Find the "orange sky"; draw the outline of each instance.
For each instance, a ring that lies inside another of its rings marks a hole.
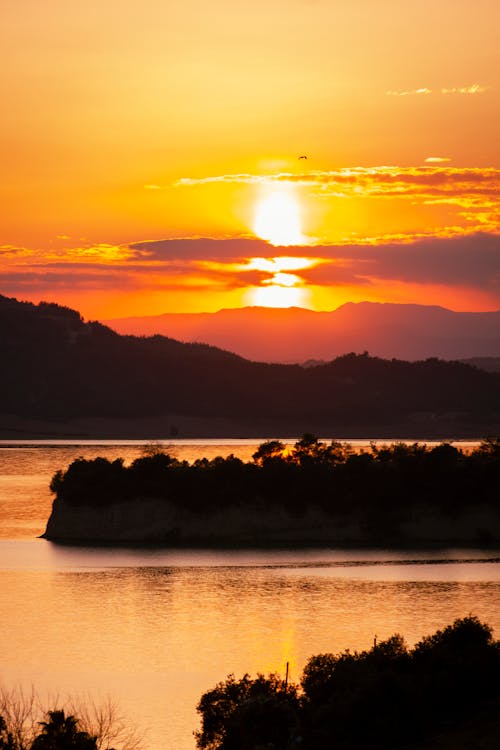
[[[1,137],[0,293],[36,301],[43,299],[69,304],[91,318],[219,309],[249,304],[298,305],[329,310],[346,301],[372,300],[442,304],[458,310],[500,309],[500,150],[497,125],[500,120],[500,5],[497,0],[418,0],[255,0],[250,4],[231,0],[167,2],[163,0],[46,0],[7,0],[2,4]],[[257,234],[278,244],[244,243]],[[219,242],[192,243],[203,236]],[[261,265],[255,258],[278,259]]]

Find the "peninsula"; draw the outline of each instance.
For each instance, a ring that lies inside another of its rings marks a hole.
[[[147,454],[126,466],[122,459],[77,459],[64,471],[57,471],[50,485],[56,496],[43,538],[64,543],[262,546],[277,545],[341,545],[357,544],[381,546],[497,544],[500,540],[500,439],[488,439],[469,454],[447,443],[434,446],[398,443],[355,453],[348,444],[334,441],[328,444],[307,433],[291,448],[274,439],[261,444],[249,463],[232,456],[197,460],[190,464],[152,447]]]

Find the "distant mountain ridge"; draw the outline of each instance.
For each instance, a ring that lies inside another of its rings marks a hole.
[[[331,312],[318,312],[302,308],[273,308],[251,307],[236,309],[224,309],[214,313],[168,313],[156,316],[122,318],[102,321],[121,334],[146,335],[162,334],[186,342],[200,342],[223,348],[253,361],[282,362],[305,362],[309,360],[328,361],[347,352],[370,352],[373,356],[413,361],[433,357],[456,360],[484,357],[500,357],[500,312],[455,312],[439,306],[363,302],[345,304]]]
[[[98,322],[85,323],[77,311],[49,303],[35,305],[0,296],[0,437],[58,436],[105,437],[237,437],[296,436],[308,431],[320,436],[409,438],[500,435],[500,375],[463,364],[432,359],[415,363],[348,354],[314,367],[253,362],[208,345],[183,343],[157,335],[147,338],[120,335]]]

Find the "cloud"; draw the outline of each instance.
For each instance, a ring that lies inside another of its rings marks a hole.
[[[470,86],[461,87],[441,88],[441,93],[446,95],[448,94],[452,94],[473,95],[483,93],[490,88],[487,86],[482,86],[478,84],[474,84]]]
[[[87,290],[108,289],[116,288],[118,284],[123,287],[128,288],[133,286],[133,279],[124,274],[122,269],[117,272],[104,272],[101,267],[92,273],[80,266],[76,268],[69,263],[58,269],[48,265],[38,267],[28,271],[23,268],[13,268],[0,272],[0,285],[3,294],[7,292],[17,294],[20,290],[44,293],[46,289],[53,289],[71,291],[83,289]]]
[[[38,294],[46,299],[57,292],[104,292],[142,290],[211,293],[272,284],[279,272],[295,275],[294,283],[365,289],[376,286],[389,288],[392,283],[445,287],[487,294],[500,308],[500,169],[455,167],[448,164],[449,156],[429,156],[424,166],[412,167],[388,165],[305,171],[302,162],[295,171],[266,174],[237,173],[183,179],[169,187],[188,191],[192,186],[222,183],[246,184],[267,189],[297,187],[302,193],[335,200],[340,212],[346,199],[357,209],[361,201],[370,200],[369,211],[378,210],[381,201],[389,204],[382,211],[395,216],[408,212],[413,216],[418,206],[424,212],[417,225],[423,229],[378,236],[351,237],[336,244],[316,244],[277,248],[258,238],[245,236],[220,239],[198,237],[145,240],[124,244],[75,242],[75,248],[52,246],[48,249],[30,249],[6,245],[0,246],[0,291],[15,296],[20,293]],[[271,260],[278,256],[309,259],[310,264],[279,266]],[[445,217],[436,227],[434,216]]]
[[[133,256],[133,252],[127,244],[121,245],[116,245],[104,243],[71,247],[52,247],[48,249],[42,249],[19,247],[8,245],[0,246],[0,254],[4,256],[16,256],[23,258],[30,259],[30,262],[36,262],[39,257],[44,261],[56,262],[59,259],[81,262],[82,263],[87,262],[112,263],[118,261],[124,261]]]
[[[447,157],[427,157],[425,160],[426,163],[437,164],[449,162],[451,161],[451,159]]]
[[[500,306],[500,234],[477,233],[470,235],[444,238],[424,237],[412,242],[393,241],[374,244],[354,244],[302,246],[293,250],[294,254],[321,260],[308,268],[293,271],[308,284],[367,285],[375,282],[393,280],[417,284],[437,284],[469,287],[498,294]],[[249,250],[257,257],[270,257],[266,247],[276,256],[276,248],[270,248],[264,242],[233,239],[214,242],[209,240],[175,240],[175,254],[198,260],[203,256],[206,264],[210,256],[215,266],[204,265],[203,270],[224,277],[230,272],[233,284],[238,276],[243,284],[250,283],[251,278],[241,261],[248,257]],[[262,283],[267,277],[264,270],[256,280]],[[232,264],[235,258],[241,259],[237,271]],[[164,252],[167,241],[156,243]],[[273,273],[271,267],[267,273],[268,279]]]
[[[426,238],[410,243],[393,243],[374,245],[329,246],[315,247],[316,252],[326,261],[330,257],[330,263],[326,262],[301,272],[302,277],[309,283],[316,284],[338,283],[340,268],[349,282],[356,285],[384,281],[395,281],[417,284],[430,284],[472,288],[481,291],[497,294],[500,307],[500,234],[475,234],[450,238]]]
[[[198,178],[182,177],[173,184],[173,187],[182,187],[217,183],[254,184],[262,184],[272,177],[276,177],[279,175],[254,175],[246,173],[241,173],[237,174],[231,174]]]
[[[224,182],[229,183],[257,185],[268,185],[288,183],[321,189],[330,188],[342,196],[398,195],[404,191],[420,191],[440,185],[442,190],[452,191],[457,190],[463,191],[471,189],[480,184],[496,190],[500,187],[500,169],[492,168],[465,168],[432,166],[410,167],[388,166],[377,166],[373,167],[357,167],[326,171],[313,170],[301,173],[279,173],[267,175],[241,174],[233,174],[210,176],[199,178],[183,178],[174,183],[175,188]]]
[[[133,253],[127,245],[114,245],[106,243],[101,243],[94,245],[66,249],[62,251],[56,252],[56,254],[63,254],[65,257],[76,258],[83,261],[89,260],[90,261],[98,260],[101,262],[112,263],[118,261],[124,261],[133,256]]]
[[[249,257],[272,257],[277,254],[275,248],[262,240],[254,238],[250,239],[244,238],[227,239],[193,238],[191,239],[171,239],[133,243],[129,246],[131,250],[136,252],[137,256],[143,259],[182,260],[188,258],[192,261],[197,260],[223,259],[229,262],[237,262],[242,258]]]
[[[0,269],[0,287],[2,293],[14,296],[29,295],[49,299],[61,294],[148,290],[199,293],[228,292],[253,286],[264,286],[278,282],[340,288],[385,289],[394,283],[420,285],[424,291],[434,286],[486,295],[500,308],[500,234],[483,232],[451,237],[420,237],[411,241],[406,235],[390,238],[368,238],[363,242],[286,248],[286,256],[298,261],[273,262],[272,258],[280,257],[284,252],[259,239],[237,238],[215,240],[199,238],[167,240],[134,243],[124,249],[128,254],[125,260],[83,256],[78,252],[68,256],[44,259],[39,252],[35,258],[10,258]]]
[[[434,90],[426,87],[422,87],[408,90],[388,90],[384,93],[389,96],[403,97],[412,96],[426,96],[432,94],[451,95],[455,94],[464,95],[474,95],[486,92],[490,87],[475,83],[467,86],[451,87],[444,87],[438,90]]]
[[[416,89],[408,90],[398,90],[400,91],[393,90],[389,90],[384,93],[389,96],[399,96],[397,97],[415,96],[428,95],[432,93],[431,89],[424,87]]]
[[[190,244],[193,240],[178,241],[182,244],[183,258],[161,261],[137,260],[130,262],[113,264],[78,262],[69,259],[43,263],[40,259],[36,264],[13,266],[0,270],[0,288],[3,293],[36,292],[43,294],[46,289],[71,291],[84,290],[149,289],[162,291],[185,289],[192,291],[205,291],[209,290],[226,291],[263,283],[273,273],[255,268],[247,263],[243,254],[232,260],[224,257],[223,251],[218,256],[208,244],[205,260],[200,260],[201,254],[198,247],[190,258]],[[268,246],[264,241],[257,241],[261,254]],[[242,253],[248,244],[244,240],[240,240]],[[277,249],[272,248],[274,256]]]
[[[326,198],[365,199],[395,199],[410,202],[415,205],[432,205],[431,201],[438,201],[443,205],[468,207],[468,212],[460,214],[457,218],[470,223],[469,231],[484,229],[494,231],[498,226],[497,216],[500,209],[500,168],[464,168],[445,165],[449,157],[428,157],[426,165],[417,167],[382,166],[345,168],[327,171],[289,172],[261,175],[246,173],[219,175],[196,178],[185,177],[175,183],[175,187],[179,188],[225,182],[270,187],[286,184],[312,191],[316,195]],[[463,231],[463,227],[458,226],[454,231]]]
[[[12,257],[16,256],[18,257],[31,255],[31,251],[26,248],[13,245],[0,245],[0,256],[7,257]]]
[[[419,284],[439,284],[471,287],[500,294],[500,234],[477,233],[452,237],[421,237],[411,242],[404,236],[398,240],[372,243],[303,246],[285,249],[288,256],[314,258],[316,262],[308,268],[291,269],[307,283],[343,285],[347,284],[366,285],[375,281],[394,280]],[[255,266],[246,267],[245,260],[253,257],[268,258],[276,256],[277,249],[260,240],[234,239],[220,240],[180,239],[146,243],[136,243],[132,247],[147,245],[151,252],[165,258],[176,259],[176,272],[182,271],[178,258],[184,258],[185,268],[226,278],[229,273],[233,284],[238,277],[243,284],[261,282],[274,274],[271,263],[267,272],[263,270],[254,278],[249,273]],[[260,268],[266,268],[265,262]]]

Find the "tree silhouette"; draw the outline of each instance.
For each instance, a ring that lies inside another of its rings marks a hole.
[[[276,750],[285,750],[289,747],[298,724],[297,714],[298,706],[297,690],[296,686],[288,684],[277,675],[259,675],[255,680],[246,674],[238,681],[231,675],[212,690],[203,695],[197,707],[198,712],[202,715],[202,730],[195,733],[198,747],[207,750],[253,750],[257,748],[272,748]]]
[[[30,750],[97,750],[96,738],[86,732],[78,730],[78,719],[71,715],[66,716],[64,710],[54,710],[47,713],[47,721],[40,722],[41,730],[40,734],[35,738]]]
[[[16,746],[12,733],[8,731],[6,723],[3,717],[0,714],[0,750],[15,750]]]
[[[271,440],[265,442],[260,445],[255,453],[253,453],[252,458],[255,463],[262,466],[267,461],[274,459],[281,459],[285,451],[285,446],[280,440]]]
[[[346,750],[390,750],[439,748],[497,750],[500,725],[500,685],[498,679],[500,663],[500,643],[493,640],[490,628],[475,617],[468,616],[423,639],[412,649],[408,649],[402,637],[396,634],[367,651],[314,655],[305,666],[300,687],[285,684],[277,675],[259,676],[253,680],[247,674],[239,681],[232,676],[203,695],[197,708],[202,717],[202,729],[196,735],[199,750],[297,750],[329,750],[335,748]],[[460,731],[465,732],[466,741],[460,742]],[[431,742],[437,735],[441,739],[438,745]]]

